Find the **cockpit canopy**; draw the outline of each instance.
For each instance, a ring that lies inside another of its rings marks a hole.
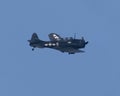
[[[60,41],[65,40],[66,41],[73,40],[73,37],[67,37],[63,38],[57,34],[55,33],[51,33],[48,35],[50,40],[53,41]]]

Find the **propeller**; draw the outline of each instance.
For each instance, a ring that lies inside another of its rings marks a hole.
[[[82,41],[86,44],[88,44],[88,40],[87,43],[84,38],[85,37],[82,37]]]
[[[84,36],[83,38],[82,36],[82,41],[85,42]]]
[[[87,44],[88,44],[88,40],[87,42],[84,43]]]

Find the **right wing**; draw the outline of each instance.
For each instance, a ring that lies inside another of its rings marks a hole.
[[[59,34],[54,33],[51,33],[48,35],[50,40],[53,41],[60,41],[64,39],[62,38],[58,35]]]
[[[53,48],[62,52],[68,52],[69,54],[80,53],[78,52],[82,53],[85,51],[74,48],[69,47],[65,48],[59,48],[61,47],[57,48]]]

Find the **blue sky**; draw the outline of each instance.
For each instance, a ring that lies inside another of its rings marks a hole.
[[[119,7],[120,1],[118,0],[18,0],[0,0],[0,41],[1,47],[0,54],[1,59],[0,62],[0,96],[120,96],[120,50],[119,52],[120,46],[119,42],[120,40],[120,5]],[[36,32],[42,40],[48,40],[48,33],[55,32],[64,37],[71,36],[75,33],[77,34],[77,38],[81,38],[83,36],[90,42],[84,50],[87,52],[80,54],[70,55],[61,53],[58,51],[50,49],[36,49],[33,53],[27,41],[29,39],[30,39],[33,32]]]

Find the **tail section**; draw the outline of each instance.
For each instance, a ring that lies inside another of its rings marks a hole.
[[[33,33],[31,39],[32,41],[37,40],[39,40],[38,35],[35,33]]]
[[[33,51],[35,47],[36,49],[36,47],[39,48],[43,48],[45,46],[43,45],[44,43],[45,42],[39,39],[37,34],[35,33],[33,33],[31,39],[32,40],[28,40],[30,46],[34,48],[32,48]]]
[[[31,38],[32,39],[27,41],[31,43],[34,42],[41,40],[39,39],[37,34],[35,33],[33,33]]]

